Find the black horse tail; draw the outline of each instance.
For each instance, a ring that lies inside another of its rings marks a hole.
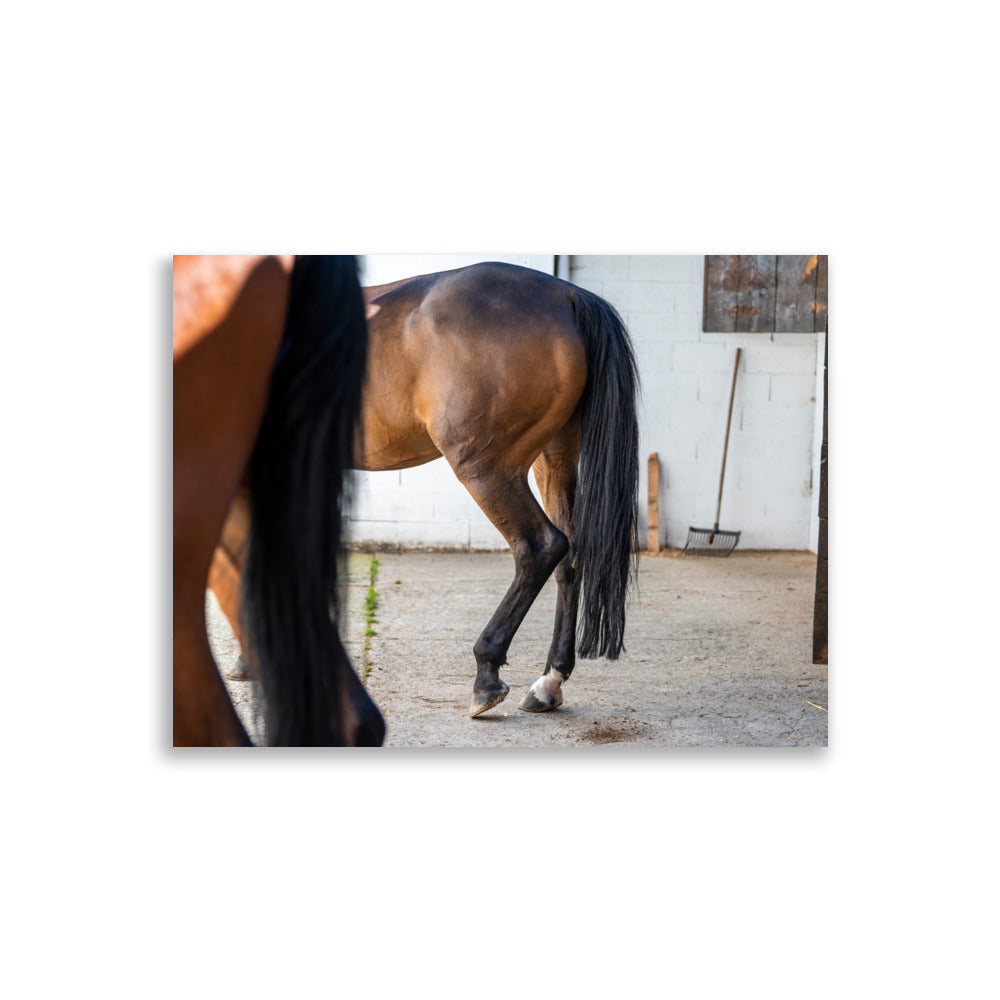
[[[334,745],[343,741],[340,730],[342,687],[336,682],[346,660],[337,631],[337,564],[340,557],[345,473],[351,466],[367,353],[367,329],[355,258],[340,256],[296,256],[292,272],[284,336],[272,377],[267,408],[250,465],[252,508],[250,536],[242,584],[242,615],[263,695],[265,728],[269,745]]]
[[[576,537],[575,583],[581,594],[578,653],[585,658],[601,656],[616,660],[623,647],[626,601],[630,585],[637,576],[638,518],[638,426],[637,415],[638,373],[631,341],[621,317],[611,304],[584,289],[574,288],[573,299],[577,325],[584,339],[588,366],[587,382],[578,409],[582,433],[577,487],[572,511]]]

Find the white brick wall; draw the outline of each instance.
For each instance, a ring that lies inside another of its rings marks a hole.
[[[713,522],[733,360],[736,346],[744,348],[734,408],[720,526],[743,531],[740,548],[816,550],[816,527],[819,393],[822,383],[822,338],[813,334],[702,334],[703,256],[590,255],[571,258],[570,280],[609,299],[621,311],[635,342],[643,390],[640,406],[641,540],[645,539],[646,458],[656,450],[661,461],[660,542],[683,547],[690,526],[710,527]],[[456,479],[445,461],[441,459],[413,470],[358,474],[350,535],[357,544],[381,543],[411,547],[506,548],[503,540]],[[552,272],[551,255],[375,255],[364,258],[363,283],[373,284],[488,259],[508,260]]]
[[[742,530],[741,548],[780,549],[815,548],[813,479],[817,385],[817,335],[702,334],[703,256],[632,255],[573,257],[570,280],[607,297],[620,310],[634,339],[643,389],[640,422],[642,539],[645,535],[646,460],[652,451],[658,452],[661,465],[660,526],[662,543],[683,547],[689,528],[713,526],[735,347],[742,348],[719,527]]]

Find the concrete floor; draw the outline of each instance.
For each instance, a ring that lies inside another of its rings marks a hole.
[[[626,629],[626,651],[617,661],[581,660],[564,686],[565,702],[559,710],[535,716],[517,710],[517,703],[543,667],[552,629],[556,585],[548,582],[511,644],[508,666],[500,672],[512,689],[505,702],[475,720],[467,717],[475,666],[471,647],[513,578],[513,563],[508,553],[378,553],[376,632],[365,644],[364,600],[369,584],[371,554],[350,554],[345,644],[359,674],[369,662],[368,688],[387,721],[387,747],[784,747],[828,745],[827,668],[811,663],[812,617],[816,559],[809,553],[734,553],[725,559],[685,556],[674,550],[654,556],[640,555],[638,592],[631,606]],[[227,622],[209,597],[210,636],[219,664],[229,667],[238,652]],[[252,684],[227,681],[236,706],[255,741],[259,740]]]

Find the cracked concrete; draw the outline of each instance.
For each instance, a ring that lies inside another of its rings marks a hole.
[[[618,661],[580,660],[564,688],[565,704],[553,712],[536,715],[519,712],[517,702],[542,669],[551,635],[555,596],[554,582],[547,583],[511,645],[508,666],[500,672],[512,689],[505,702],[475,720],[467,718],[474,671],[472,646],[512,579],[512,559],[507,553],[378,552],[376,635],[371,640],[371,670],[367,687],[386,718],[388,747],[786,747],[827,745],[827,668],[811,663],[813,593],[816,559],[809,553],[737,552],[725,559],[685,556],[673,551],[639,558],[639,590],[632,603],[626,629],[626,651]],[[368,585],[369,553],[350,554],[345,643],[356,668],[360,669],[364,639],[363,604]],[[236,647],[226,621],[209,600],[210,636],[218,659],[225,669],[235,659]],[[257,740],[252,684],[227,681],[241,716]]]

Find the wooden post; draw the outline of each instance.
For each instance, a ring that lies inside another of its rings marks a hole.
[[[649,456],[648,465],[648,503],[647,526],[647,550],[656,553],[660,552],[659,533],[658,498],[659,494],[659,472],[658,453],[654,452]]]
[[[829,477],[828,458],[828,320],[824,342],[824,365],[823,432],[820,469],[819,526],[817,569],[814,608],[813,641],[813,664],[828,664],[828,481]]]

